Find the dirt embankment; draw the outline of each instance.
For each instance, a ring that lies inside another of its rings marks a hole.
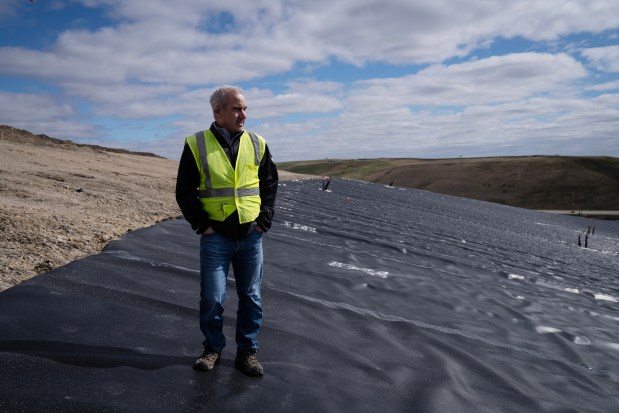
[[[174,196],[174,192],[178,162],[152,156],[110,151],[101,148],[73,144],[68,141],[55,141],[47,137],[32,135],[25,131],[3,127],[3,138],[0,142],[0,291],[17,284],[38,274],[66,264],[74,260],[100,252],[108,242],[132,230],[149,226],[181,215]],[[282,172],[281,180],[303,178],[303,175]]]

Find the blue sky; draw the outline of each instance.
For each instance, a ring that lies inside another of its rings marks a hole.
[[[264,136],[277,161],[334,158],[407,157],[424,158],[529,155],[619,155],[619,4],[614,0],[337,0],[288,1],[278,0],[242,0],[231,2],[196,0],[3,0],[0,4],[0,123],[72,141],[158,153],[171,159],[179,159],[184,136],[208,127],[213,120],[208,98],[216,86],[239,85],[245,90],[249,105],[246,127]]]

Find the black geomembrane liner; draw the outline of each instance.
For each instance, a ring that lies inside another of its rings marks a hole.
[[[71,263],[0,293],[0,412],[469,412],[619,412],[619,227],[616,222],[561,216],[419,191],[334,178],[325,192],[319,179],[280,184],[274,226],[264,239],[266,269],[263,282],[264,325],[258,340],[265,377],[252,379],[234,369],[236,298],[230,277],[224,331],[229,341],[220,364],[209,374],[192,370],[193,361],[201,352],[202,337],[198,325],[199,274],[198,237],[182,218],[130,233],[108,244],[103,252]],[[587,249],[577,246],[578,236],[591,232]]]

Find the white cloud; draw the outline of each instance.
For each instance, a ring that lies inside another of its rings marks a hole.
[[[619,126],[619,95],[607,95],[596,98],[585,98],[580,95],[576,86],[587,73],[583,66],[573,58],[564,54],[521,53],[452,65],[436,65],[402,78],[374,79],[358,82],[343,103],[346,109],[338,118],[321,121],[318,129],[312,120],[283,128],[271,126],[268,131],[273,134],[275,150],[285,151],[286,160],[308,158],[302,151],[288,149],[295,144],[313,148],[312,158],[399,156],[418,157],[421,152],[431,156],[476,156],[513,153],[524,154],[540,153],[551,154],[572,149],[581,153],[595,153],[597,146],[616,138],[613,133]],[[282,130],[296,132],[294,139],[282,135]],[[333,137],[351,137],[338,143]]]
[[[226,6],[216,6],[196,0],[183,2],[106,0],[84,2],[91,6],[106,6],[108,13],[118,19],[116,25],[92,31],[78,30],[64,32],[50,49],[38,52],[21,49],[0,49],[0,59],[5,63],[2,72],[12,74],[24,74],[46,79],[61,80],[69,76],[87,81],[129,82],[135,80],[144,82],[198,85],[244,81],[290,70],[296,62],[323,62],[331,57],[358,64],[370,61],[396,63],[439,62],[450,57],[466,55],[471,49],[493,38],[520,36],[535,39],[553,39],[562,34],[587,30],[598,32],[617,25],[617,21],[607,17],[616,11],[616,3],[598,1],[593,8],[588,1],[509,2],[505,3],[458,1],[445,2],[393,0],[387,3],[372,1],[315,1],[290,4],[270,1],[242,1]],[[231,13],[233,31],[220,33],[210,32],[208,22],[221,12]]]
[[[280,161],[302,159],[385,157],[442,157],[549,154],[559,154],[600,155],[600,148],[611,148],[617,144],[616,131],[619,127],[618,98],[614,96],[589,100],[582,99],[534,98],[496,105],[476,105],[459,112],[434,113],[424,112],[402,112],[379,116],[375,118],[348,113],[340,118],[324,121],[317,125],[309,121],[293,125],[269,125],[264,131],[269,139],[269,144]]]
[[[49,95],[39,95],[15,93],[9,93],[0,91],[0,107],[3,108],[0,114],[5,121],[9,119],[14,119],[22,121],[35,117],[41,120],[50,120],[70,116],[73,112],[72,108],[68,105],[59,103],[56,99]]]
[[[619,73],[619,46],[608,46],[606,47],[590,48],[582,50],[581,53],[596,69],[607,72]]]
[[[535,40],[554,40],[563,35],[585,31],[598,32],[617,27],[618,18],[608,18],[617,14],[616,4],[612,1],[597,1],[593,7],[589,1],[571,1],[567,3],[561,0],[538,1],[496,2],[459,0],[453,1],[420,0],[413,2],[406,0],[393,0],[386,2],[371,0],[338,1],[322,0],[300,3],[290,10],[285,20],[277,25],[274,31],[287,33],[278,37],[294,39],[306,49],[321,50],[328,55],[344,61],[359,64],[369,61],[376,61],[393,63],[438,62],[456,56],[464,56],[477,47],[499,37],[510,38],[518,36]]]
[[[280,117],[295,114],[311,114],[331,112],[336,111],[342,108],[342,102],[338,99],[325,94],[310,92],[312,91],[287,92],[279,94],[274,94],[265,90],[250,89],[246,92],[249,102],[248,114],[252,117],[262,119],[274,117]]]
[[[36,134],[44,134],[65,139],[69,136],[91,137],[95,135],[93,125],[70,120],[75,113],[72,107],[59,101],[50,95],[44,94],[37,94],[11,93],[0,91],[0,106],[2,110],[0,114],[0,124],[5,124],[15,127],[25,129]]]
[[[175,119],[168,127],[178,129],[181,136],[207,126],[211,118],[208,96],[216,85],[246,83],[250,119],[287,158],[308,157],[308,142],[320,157],[349,156],[353,153],[375,156],[377,138],[381,141],[381,156],[415,156],[419,150],[440,154],[467,149],[472,153],[510,148],[546,148],[554,135],[566,147],[585,138],[606,142],[610,130],[617,130],[617,80],[611,76],[619,71],[619,46],[591,47],[584,41],[562,47],[563,36],[619,29],[616,0],[525,0],[504,2],[479,0],[321,0],[290,2],[271,0],[240,0],[232,3],[197,0],[76,0],[49,4],[69,10],[77,2],[100,11],[107,19],[104,27],[68,26],[59,36],[46,42],[47,48],[0,47],[0,76],[35,82],[51,94],[36,96],[29,90],[0,96],[11,107],[2,114],[6,122],[17,127],[28,121],[52,136],[93,137],[88,121],[102,115],[124,121],[157,118]],[[536,53],[500,51],[489,57],[471,58],[471,53],[486,57],[497,40],[518,38],[535,41]],[[331,81],[324,74],[336,63],[344,62],[359,66],[352,81],[342,72]],[[13,0],[0,4],[0,12],[25,13],[27,8]],[[364,74],[364,69],[373,65],[393,68],[391,77]],[[581,57],[588,67],[605,73],[597,80],[576,57]],[[607,93],[597,97],[584,97],[586,91]],[[547,47],[552,41],[556,51]]]
[[[560,93],[567,84],[586,75],[584,67],[573,58],[564,54],[555,55],[532,53],[522,53],[503,56],[496,56],[481,60],[452,65],[434,65],[415,74],[399,78],[375,79],[358,82],[358,87],[353,93],[351,99],[351,110],[360,110],[364,112],[371,110],[387,111],[404,106],[458,106],[497,103],[526,98],[537,94],[552,93]]]
[[[601,83],[594,85],[586,87],[585,90],[594,91],[618,90],[619,90],[619,80],[616,81],[614,81],[603,83]]]

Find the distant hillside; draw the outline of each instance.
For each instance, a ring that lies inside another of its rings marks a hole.
[[[291,172],[327,176],[352,178],[382,184],[414,188],[519,207],[534,209],[578,211],[583,210],[619,210],[619,158],[603,157],[528,156],[524,157],[463,158],[455,159],[389,159],[323,160],[278,163],[279,168]]]
[[[163,157],[152,153],[144,152],[137,152],[116,148],[108,148],[97,145],[83,144],[79,144],[69,140],[63,140],[47,136],[48,135],[42,134],[36,135],[26,130],[16,128],[6,125],[0,125],[0,139],[10,142],[25,143],[41,145],[52,145],[68,147],[74,146],[77,147],[87,147],[97,151],[104,152],[124,153],[161,158]]]

